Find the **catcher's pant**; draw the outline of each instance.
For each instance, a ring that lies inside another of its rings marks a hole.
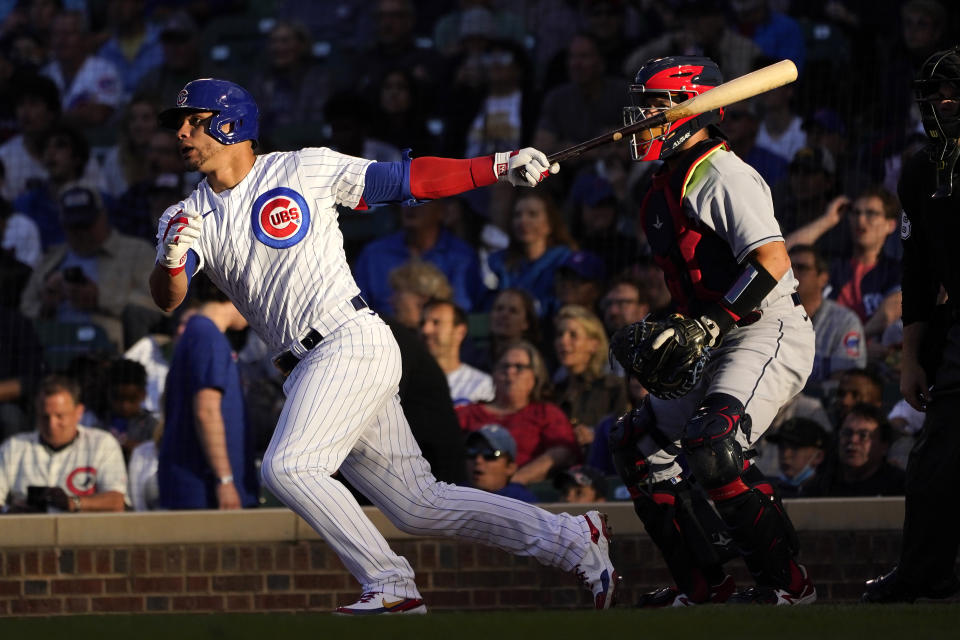
[[[957,473],[960,468],[960,426],[956,423],[960,411],[960,324],[954,324],[948,332],[942,360],[936,372],[936,378],[923,427],[911,452],[906,469],[905,518],[900,562],[897,575],[908,584],[923,589],[952,581],[960,541],[960,528],[950,521],[950,514],[956,514],[960,505],[956,484]]]
[[[397,393],[401,370],[400,350],[389,328],[372,312],[362,311],[304,356],[284,385],[287,400],[260,470],[265,486],[323,536],[365,591],[381,591],[396,597],[419,597],[411,564],[391,550],[386,541],[362,511],[353,495],[330,475],[338,470],[400,529],[411,534],[427,536],[446,535],[492,545],[518,555],[532,556],[542,563],[570,571],[583,557],[591,536],[584,520],[567,514],[554,515],[532,505],[479,490],[437,482],[420,451],[402,411]]]
[[[682,468],[675,460],[687,422],[708,394],[725,393],[740,399],[752,421],[749,435],[739,431],[736,438],[745,451],[762,436],[781,407],[802,389],[812,369],[815,349],[814,330],[803,309],[787,297],[766,308],[758,322],[731,331],[725,338],[720,348],[713,353],[700,382],[689,394],[677,399],[665,400],[650,396],[649,400],[655,416],[657,429],[675,444],[668,450],[662,449],[649,435],[641,441],[639,447],[651,466],[652,480],[656,482],[679,476]]]

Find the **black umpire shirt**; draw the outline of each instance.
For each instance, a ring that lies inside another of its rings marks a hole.
[[[903,275],[902,284],[903,324],[907,325],[917,321],[932,321],[940,284],[944,286],[952,302],[960,301],[960,260],[956,254],[957,240],[960,236],[960,176],[955,175],[953,193],[949,198],[935,199],[931,197],[936,188],[936,168],[926,150],[921,150],[905,162],[898,188],[898,194],[904,211],[900,231],[904,249],[902,264]]]

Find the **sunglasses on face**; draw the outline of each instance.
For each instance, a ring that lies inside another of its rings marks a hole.
[[[468,447],[465,451],[465,456],[470,459],[474,459],[478,455],[482,457],[486,461],[494,461],[507,454],[503,451],[493,449],[489,447]]]

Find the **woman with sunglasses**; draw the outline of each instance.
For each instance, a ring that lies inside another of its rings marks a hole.
[[[516,442],[517,450],[515,459],[518,469],[511,479],[516,483],[527,484],[544,480],[553,468],[567,466],[575,460],[577,453],[573,428],[563,411],[556,405],[545,400],[549,386],[549,377],[541,355],[533,345],[524,341],[517,341],[507,346],[496,361],[493,371],[495,395],[491,402],[469,404],[456,409],[461,427],[466,432],[477,431],[485,425],[493,423],[504,426]]]

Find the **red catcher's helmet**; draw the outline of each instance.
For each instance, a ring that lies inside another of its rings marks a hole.
[[[664,98],[670,102],[667,109],[723,83],[722,75],[717,64],[707,57],[697,56],[674,56],[649,60],[637,72],[634,83],[630,85],[631,106],[623,107],[624,124],[629,125],[639,121],[655,112],[651,107],[651,97]],[[630,142],[633,160],[652,161],[669,157],[695,132],[722,119],[723,109],[683,118],[668,124],[658,131],[649,129],[633,135]]]

